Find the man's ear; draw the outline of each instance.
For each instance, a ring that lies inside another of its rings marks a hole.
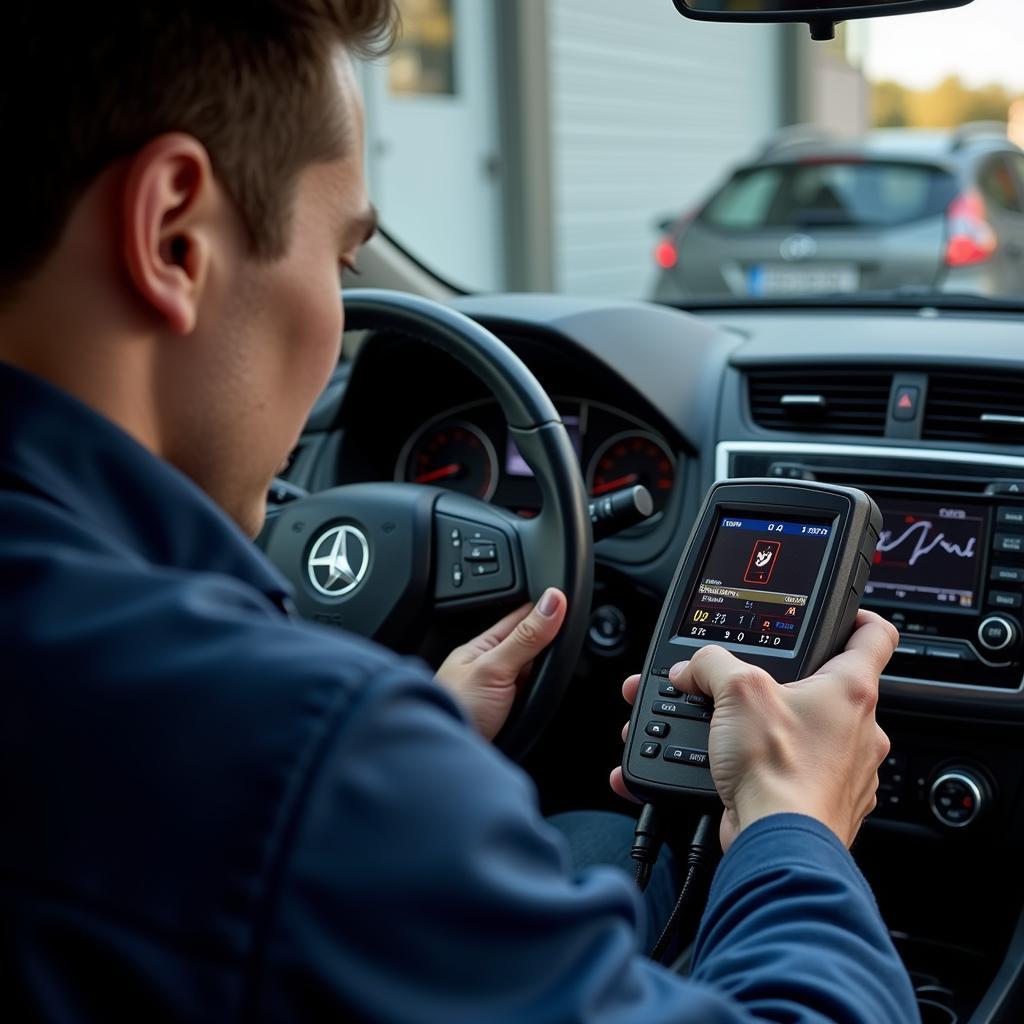
[[[168,133],[153,140],[131,159],[123,190],[123,254],[130,278],[141,301],[175,334],[188,334],[194,329],[211,258],[211,232],[214,226],[217,190],[208,153],[198,139],[183,133]]]

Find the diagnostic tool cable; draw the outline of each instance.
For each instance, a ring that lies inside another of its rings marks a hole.
[[[709,845],[714,833],[713,815],[705,814],[700,818],[689,844],[686,861],[686,873],[679,897],[671,914],[651,953],[651,958],[659,962],[669,947],[689,906],[692,897],[713,858],[713,851]],[[664,841],[664,825],[657,807],[648,802],[643,808],[636,823],[631,857],[637,862],[635,878],[638,887],[642,892],[646,889]]]

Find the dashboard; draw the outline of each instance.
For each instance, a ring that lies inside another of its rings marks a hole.
[[[540,509],[540,494],[530,469],[510,437],[497,402],[480,400],[440,411],[415,430],[404,442],[395,461],[394,480],[441,486],[496,504],[525,517],[535,516]],[[655,513],[640,528],[649,528],[661,518],[676,482],[676,456],[668,441],[640,419],[601,403],[573,397],[551,396],[568,431],[589,494],[596,498],[626,487],[643,485],[651,492]]]
[[[736,477],[797,478],[862,487],[878,501],[885,520],[864,602],[900,628],[901,645],[884,676],[878,716],[893,745],[880,774],[879,807],[865,828],[857,851],[909,963],[953,993],[964,1019],[998,988],[1024,1012],[1024,882],[1017,866],[1024,849],[1024,322],[1023,316],[929,310],[724,310],[694,315],[649,304],[527,295],[460,298],[454,305],[498,335],[524,360],[552,396],[573,439],[585,484],[593,496],[642,482],[655,498],[652,520],[596,544],[595,595],[588,643],[562,712],[528,765],[547,812],[583,805],[610,806],[606,771],[621,755],[621,680],[638,669],[700,502],[712,481]],[[369,480],[417,481],[462,491],[529,517],[538,511],[538,490],[509,438],[497,405],[463,366],[414,339],[377,333],[363,339],[356,357],[343,363],[311,416],[288,476],[310,490]],[[589,743],[566,757],[566,738],[583,734]]]

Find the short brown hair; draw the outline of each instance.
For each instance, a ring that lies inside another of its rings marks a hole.
[[[255,255],[269,260],[283,253],[287,243],[293,185],[298,172],[309,163],[344,155],[348,132],[329,100],[330,54],[338,43],[359,56],[383,53],[394,39],[398,18],[395,0],[59,0],[49,2],[20,2],[4,13],[0,38],[0,129],[8,141],[0,163],[0,299],[37,270],[56,244],[76,201],[96,176],[117,159],[131,155],[160,134],[178,130],[195,136],[208,149],[216,176],[238,207]]]

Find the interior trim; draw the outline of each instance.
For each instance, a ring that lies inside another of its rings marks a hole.
[[[1024,479],[1024,457],[980,452],[921,448],[878,446],[856,444],[797,442],[743,442],[723,441],[716,446],[715,474],[716,481],[728,479],[729,457],[735,453],[776,453],[780,454],[837,455],[883,458],[901,458],[919,461],[938,461],[998,466],[1022,470],[1020,478]]]

